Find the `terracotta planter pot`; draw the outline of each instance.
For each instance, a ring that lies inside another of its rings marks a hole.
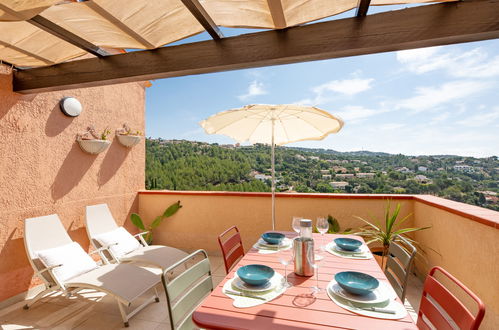
[[[383,266],[386,265],[386,256],[384,257],[382,256],[383,250],[383,248],[381,247],[373,247],[369,249],[372,253],[375,259],[381,268],[383,269]]]

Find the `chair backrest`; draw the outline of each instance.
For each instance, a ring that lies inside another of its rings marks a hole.
[[[118,228],[114,218],[111,213],[107,204],[100,204],[96,205],[86,206],[86,214],[85,218],[87,234],[92,245],[97,249],[101,247],[97,240],[94,239],[94,237],[100,234],[108,232]]]
[[[162,275],[162,282],[165,290],[170,318],[171,329],[193,329],[195,327],[192,321],[192,314],[205,297],[213,291],[213,286],[209,259],[205,250],[198,250],[166,269]],[[170,280],[168,276],[178,268],[185,268],[185,271]]]
[[[474,330],[478,328],[484,317],[485,311],[485,307],[482,301],[462,283],[442,268],[437,266],[431,269],[425,281],[418,316],[417,325],[419,329],[431,329],[429,322],[435,329],[455,329],[449,319],[460,329],[467,329]],[[475,316],[474,314],[434,276],[436,270],[453,282],[467,295],[477,303],[478,310]]]
[[[414,258],[417,252],[416,248],[407,240],[401,236],[398,236],[390,245],[386,261],[385,274],[394,289],[403,303],[406,294],[407,284]],[[397,239],[402,242],[403,246],[397,243]]]
[[[218,240],[220,247],[222,251],[226,273],[228,273],[235,263],[241,259],[244,255],[244,249],[242,243],[241,237],[238,229],[236,226],[232,226],[218,236]]]
[[[53,214],[51,215],[25,219],[24,226],[24,242],[27,255],[31,265],[35,271],[40,271],[45,268],[45,267],[38,257],[37,251],[58,247],[72,243],[72,240],[66,231],[57,214]],[[44,272],[39,275],[44,282],[49,285],[56,284],[56,281],[52,278],[48,272]]]

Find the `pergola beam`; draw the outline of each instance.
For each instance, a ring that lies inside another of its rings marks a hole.
[[[361,20],[356,17],[305,25],[282,30],[267,31],[226,38],[219,41],[211,40],[150,50],[68,62],[52,66],[19,71],[14,74],[14,90],[23,93],[29,93],[86,87],[215,72],[326,59],[369,54],[407,49],[499,38],[499,0],[478,0],[476,1],[456,2],[422,6],[370,15]]]
[[[204,8],[199,2],[198,0],[181,0],[184,5],[192,14],[210,35],[214,40],[219,40],[224,37],[222,33],[211,17],[209,15]]]
[[[267,0],[268,5],[275,28],[278,29],[286,28],[287,26],[281,0]]]
[[[357,17],[365,17],[367,14],[370,4],[371,0],[359,0],[359,3],[357,7],[356,14]]]

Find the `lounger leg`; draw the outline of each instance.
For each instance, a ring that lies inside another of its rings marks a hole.
[[[129,327],[128,316],[123,305],[120,301],[117,301],[119,308],[124,324],[125,327]]]
[[[159,303],[158,302],[160,301],[158,292],[156,287],[154,288],[155,296],[155,302]]]
[[[42,298],[47,294],[50,292],[55,291],[53,292],[57,291],[57,288],[53,288],[49,287],[44,290],[36,295],[36,296],[26,303],[23,307],[23,309],[27,310],[28,309],[35,303]]]

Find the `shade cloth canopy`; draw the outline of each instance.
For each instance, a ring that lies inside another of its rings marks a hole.
[[[181,0],[163,0],[159,1],[141,0],[94,0],[79,2],[52,0],[0,0],[0,60],[9,62],[17,66],[27,66],[31,67],[51,65],[89,54],[87,52],[34,25],[32,21],[37,15],[49,21],[98,47],[128,49],[154,49],[204,31],[203,27]],[[253,0],[249,1],[233,0],[198,0],[216,26],[267,29],[279,29],[306,23],[332,16],[358,7],[359,0]],[[423,0],[372,0],[370,5],[381,5],[455,1],[451,0],[432,1]]]
[[[248,105],[241,108],[220,112],[199,123],[208,134],[221,134],[230,137],[239,142],[263,143],[271,145],[272,203],[272,229],[275,231],[275,146],[294,142],[308,140],[322,140],[329,134],[338,132],[344,125],[343,121],[327,112],[316,107],[296,105],[272,105],[261,104],[257,105]]]

